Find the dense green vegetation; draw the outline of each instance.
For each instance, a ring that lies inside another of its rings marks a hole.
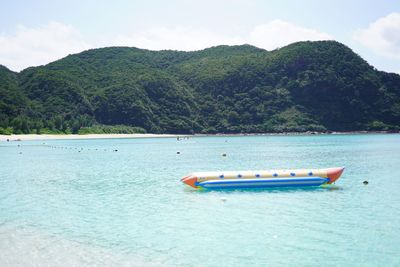
[[[299,42],[270,52],[247,45],[237,46],[220,46],[193,52],[165,51],[153,51],[124,47],[114,47],[90,50],[64,58],[44,66],[28,68],[19,73],[15,73],[0,65],[0,134],[19,133],[126,133],[141,132],[164,133],[230,133],[310,131],[400,130],[400,75],[377,71],[349,48],[335,41],[314,42]]]

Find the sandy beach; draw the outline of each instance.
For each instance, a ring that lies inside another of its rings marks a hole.
[[[185,135],[163,134],[98,134],[76,135],[72,134],[60,135],[45,134],[41,135],[33,134],[24,134],[20,135],[0,135],[0,141],[21,141],[44,140],[58,140],[62,139],[66,140],[79,139],[105,139],[126,138],[163,138],[180,137]]]
[[[0,141],[21,141],[44,140],[65,140],[88,139],[106,139],[129,138],[171,138],[191,136],[199,137],[214,136],[232,137],[233,136],[287,136],[294,135],[292,136],[301,135],[325,135],[329,134],[336,135],[344,135],[348,134],[352,135],[375,134],[399,134],[400,132],[396,131],[352,131],[350,132],[331,132],[327,133],[319,132],[295,132],[273,133],[246,133],[232,134],[234,133],[226,134],[222,133],[218,134],[198,134],[190,135],[168,134],[100,134],[87,134],[83,135],[71,134],[40,134],[42,135],[34,134],[8,135],[0,135]]]

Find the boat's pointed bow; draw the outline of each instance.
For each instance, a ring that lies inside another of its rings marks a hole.
[[[197,177],[195,176],[187,176],[183,178],[182,177],[181,181],[186,184],[194,188],[195,188],[199,187],[197,185]]]
[[[344,167],[339,167],[335,168],[331,168],[327,169],[327,176],[329,179],[329,184],[334,183],[340,177],[344,170]]]

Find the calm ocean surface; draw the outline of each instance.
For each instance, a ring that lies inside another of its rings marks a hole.
[[[200,137],[179,141],[173,138],[34,141],[0,142],[0,266],[400,266],[400,135],[327,135],[323,136],[259,136],[237,137]],[[319,168],[345,166],[345,172],[333,188],[216,191],[198,192],[182,184],[179,179],[192,171],[269,169],[276,168]],[[369,180],[369,185],[363,185],[363,180]]]

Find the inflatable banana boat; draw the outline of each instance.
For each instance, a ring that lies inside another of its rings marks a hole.
[[[343,166],[334,168],[318,169],[277,170],[249,171],[236,171],[214,172],[195,172],[181,179],[182,182],[194,188],[219,189],[232,188],[257,188],[280,187],[294,187],[317,186],[324,184],[332,184],[340,177],[344,170]]]

